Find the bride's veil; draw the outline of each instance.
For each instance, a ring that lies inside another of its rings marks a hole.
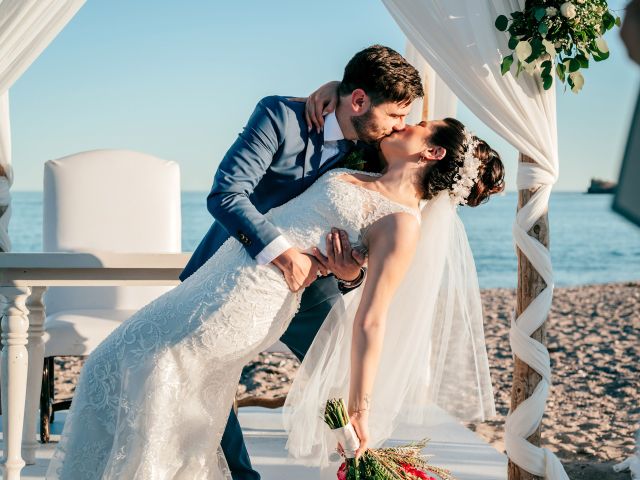
[[[370,447],[377,447],[388,438],[399,423],[408,422],[413,425],[425,425],[430,419],[436,405],[463,420],[481,420],[496,413],[484,339],[481,301],[475,266],[464,228],[448,192],[442,192],[422,208],[421,235],[412,265],[394,297],[388,313],[383,349],[372,397],[370,417]],[[353,321],[361,295],[359,288],[345,296],[332,310],[318,333],[299,370],[287,398],[284,409],[284,424],[289,436],[287,446],[290,455],[311,466],[327,466],[329,454],[335,450],[336,442],[322,418],[326,399],[342,396],[348,402],[351,340]]]

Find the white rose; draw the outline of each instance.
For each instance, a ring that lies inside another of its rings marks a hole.
[[[599,36],[596,40],[596,44],[598,49],[600,52],[605,53],[609,52],[608,46],[604,38]]]
[[[585,0],[577,0],[577,3],[580,4],[584,4],[585,2]]]
[[[516,46],[515,51],[516,57],[523,63],[532,53],[532,48],[528,41],[520,41]]]
[[[545,48],[547,53],[553,58],[556,56],[556,49],[553,43],[548,40],[544,39],[543,38],[542,43]]]
[[[554,17],[556,16],[558,12],[557,8],[553,7],[547,7],[546,10],[546,15],[549,17]]]
[[[575,4],[574,6],[572,2],[566,2],[561,5],[560,10],[561,14],[568,19],[573,19],[576,15],[576,9]]]
[[[571,89],[573,93],[578,93],[582,88],[584,84],[584,79],[583,75],[579,72],[574,72],[569,74],[574,86]]]

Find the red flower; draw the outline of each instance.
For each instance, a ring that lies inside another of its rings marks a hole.
[[[434,478],[429,476],[424,472],[408,464],[402,462],[401,466],[405,471],[423,480],[437,480]]]
[[[347,467],[346,462],[343,462],[339,468],[339,469],[337,473],[337,479],[340,480],[347,480]]]

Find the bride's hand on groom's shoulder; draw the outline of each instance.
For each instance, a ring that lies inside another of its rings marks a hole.
[[[305,106],[305,115],[308,128],[310,130],[314,127],[318,132],[324,127],[324,115],[329,113],[335,111],[338,99],[338,91],[339,81],[330,81],[322,86],[308,96]]]

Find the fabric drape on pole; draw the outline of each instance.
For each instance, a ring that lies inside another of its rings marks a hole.
[[[535,163],[520,163],[517,176],[518,189],[538,189],[527,204],[519,210],[513,228],[515,244],[543,278],[547,286],[512,324],[510,335],[512,351],[541,375],[542,379],[531,396],[510,413],[506,422],[505,442],[507,453],[512,461],[528,472],[552,480],[568,478],[560,462],[550,450],[532,445],[525,439],[534,432],[541,421],[551,382],[549,353],[544,345],[529,336],[544,323],[552,306],[553,280],[550,253],[546,247],[528,235],[529,228],[547,211],[550,193],[558,175],[558,152],[555,89],[544,91],[537,78],[522,74],[517,80],[509,73],[503,77],[500,72],[501,55],[508,55],[507,36],[494,27],[496,16],[523,9],[525,1],[507,0],[470,1],[466,0],[382,0],[409,40],[460,100],[481,120]]]
[[[455,117],[457,110],[457,98],[448,86],[427,62],[413,45],[407,40],[405,52],[405,57],[418,71],[421,77],[426,84],[425,95],[424,99],[418,99],[413,102],[410,112],[406,119],[406,124],[414,124],[420,122],[423,118],[424,101],[426,100],[427,104],[427,120],[441,119],[448,117]]]
[[[11,250],[11,244],[8,232],[8,226],[11,215],[11,204],[10,189],[13,182],[13,173],[11,165],[11,135],[10,130],[9,99],[8,92],[0,95],[0,252],[7,252]]]
[[[0,245],[0,251],[6,252],[10,250],[11,246],[8,234],[8,224],[11,213],[10,202],[10,190],[13,180],[11,153],[9,107],[8,90],[71,19],[86,0],[0,0],[0,174]]]

